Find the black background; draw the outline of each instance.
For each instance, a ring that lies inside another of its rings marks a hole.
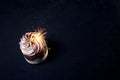
[[[2,0],[0,3],[0,80],[106,80],[110,79],[115,80],[118,78],[120,70],[120,65],[119,67],[120,61],[119,57],[120,47],[120,38],[119,34],[120,34],[119,29],[120,25],[119,21],[120,21],[120,0],[6,0]],[[46,38],[48,42],[48,44],[51,49],[48,56],[47,60],[39,65],[31,65],[26,62],[19,48],[19,43],[21,36],[27,32],[32,31],[37,28],[45,28],[48,33]]]

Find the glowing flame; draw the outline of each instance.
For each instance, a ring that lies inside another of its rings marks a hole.
[[[32,33],[30,37],[30,41],[33,43],[37,43],[36,44],[39,48],[44,49],[44,45],[46,45],[45,42],[46,44],[45,40],[45,36],[43,36],[47,33],[43,31],[45,30],[41,29],[37,29],[39,30],[34,30],[36,31]]]

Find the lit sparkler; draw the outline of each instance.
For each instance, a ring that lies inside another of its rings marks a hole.
[[[31,64],[37,64],[45,60],[48,54],[48,48],[45,40],[45,36],[46,32],[42,29],[38,29],[40,30],[37,30],[33,32],[29,32],[25,33],[25,36],[24,34],[20,40],[19,45],[20,43],[20,48],[27,62]]]

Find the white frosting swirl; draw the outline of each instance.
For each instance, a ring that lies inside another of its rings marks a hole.
[[[39,31],[37,32],[29,32],[22,36],[22,38],[20,40],[19,45],[20,43],[20,48],[23,54],[25,55],[32,56],[36,54],[37,53],[42,51],[42,48],[43,50],[45,45],[46,47],[46,43],[44,39],[44,36],[45,32],[44,34],[42,30],[41,32]]]

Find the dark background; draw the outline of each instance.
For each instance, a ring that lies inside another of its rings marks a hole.
[[[117,80],[120,74],[120,45],[120,22],[119,24],[120,18],[120,0],[2,0],[0,3],[0,80],[107,80],[111,79],[113,80]],[[39,65],[31,65],[27,63],[24,59],[22,54],[19,48],[19,43],[20,39],[24,33],[28,32],[40,27],[45,28],[48,33],[46,38],[48,42],[48,44],[51,49],[48,56],[47,60]]]

